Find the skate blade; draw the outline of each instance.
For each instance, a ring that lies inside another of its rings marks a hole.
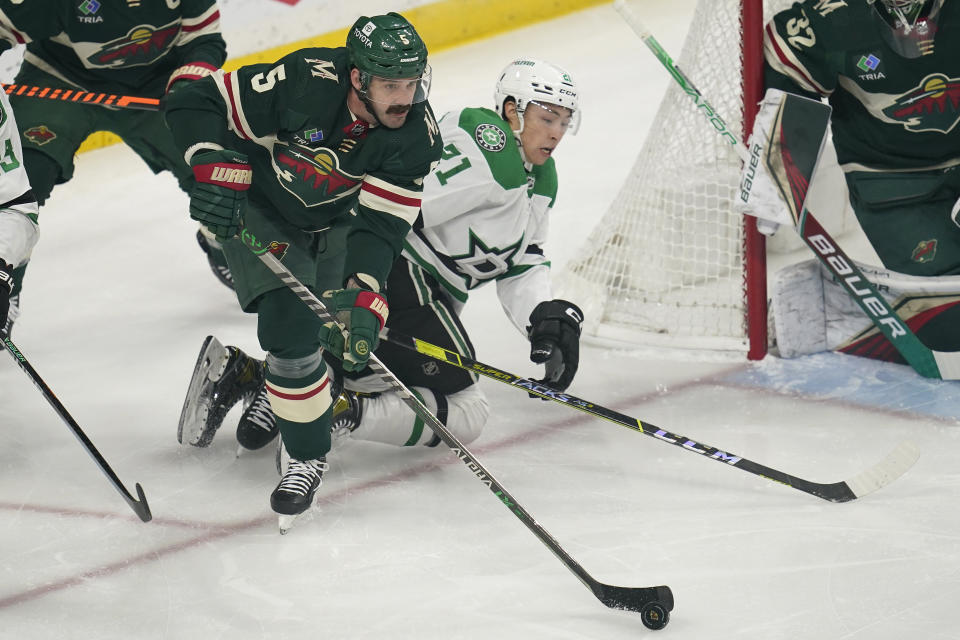
[[[278,516],[278,521],[279,531],[281,535],[285,535],[293,526],[296,521],[302,514],[292,515],[281,515]]]
[[[302,518],[306,520],[311,520],[314,512],[319,510],[318,501],[318,496],[315,494],[312,502],[304,511],[298,514],[281,514],[277,513],[278,519],[278,526],[280,534],[284,535],[292,529],[294,525]]]
[[[204,426],[212,406],[211,382],[219,381],[229,360],[230,353],[219,340],[212,336],[208,336],[201,348],[184,402],[178,427],[178,442],[200,447],[210,443],[200,444],[204,437]]]

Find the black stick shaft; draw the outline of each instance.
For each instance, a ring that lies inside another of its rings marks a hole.
[[[529,378],[524,378],[472,359],[452,351],[385,328],[381,335],[388,342],[465,370],[471,371],[508,385],[620,425],[701,456],[783,484],[831,502],[847,502],[878,488],[909,468],[913,451],[911,445],[903,445],[896,452],[895,460],[888,464],[881,463],[885,476],[881,479],[858,477],[858,483],[840,482],[827,484],[812,482],[763,465],[740,456],[688,438],[567,393],[559,392]]]
[[[369,368],[394,390],[401,398],[434,432],[490,491],[602,602],[609,607],[636,611],[640,611],[647,605],[660,602],[669,612],[673,607],[673,598],[668,586],[637,588],[615,587],[598,582],[569,555],[560,545],[492,475],[477,459],[375,355],[370,355]],[[242,228],[239,238],[266,266],[322,320],[337,322],[317,296],[308,289],[270,252],[271,246],[265,246],[246,230]]]
[[[123,498],[142,521],[147,522],[153,518],[141,486],[137,483],[135,487],[139,500],[134,498],[125,487],[112,469],[78,424],[47,385],[22,353],[14,344],[8,336],[4,341],[6,349],[39,390],[48,402],[67,425]]]

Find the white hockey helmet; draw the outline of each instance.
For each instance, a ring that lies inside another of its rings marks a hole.
[[[570,75],[560,67],[545,61],[530,58],[516,59],[504,68],[496,85],[494,96],[496,111],[502,118],[504,102],[509,98],[515,101],[521,124],[521,132],[523,127],[523,114],[529,102],[554,104],[571,110],[572,114],[569,127],[571,133],[576,134],[580,124],[579,92]]]

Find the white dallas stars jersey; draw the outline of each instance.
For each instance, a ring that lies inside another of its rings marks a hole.
[[[458,313],[466,301],[470,290],[491,281],[496,281],[499,298],[508,317],[524,334],[530,313],[539,302],[552,298],[549,275],[549,264],[540,247],[547,237],[548,227],[547,215],[555,200],[557,187],[555,166],[552,157],[543,165],[526,169],[516,141],[507,123],[490,109],[468,108],[446,114],[439,123],[444,145],[441,161],[435,171],[425,178],[421,207],[423,217],[405,239],[403,255],[435,276],[449,294]]]
[[[31,191],[26,172],[22,162],[21,142],[7,95],[0,90],[0,259],[17,267],[27,260],[37,239],[37,228],[36,223],[38,207]]]

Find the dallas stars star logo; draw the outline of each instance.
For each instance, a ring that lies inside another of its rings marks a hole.
[[[469,249],[468,253],[451,257],[456,264],[459,272],[466,277],[467,288],[472,289],[487,281],[507,272],[514,264],[513,260],[522,240],[504,248],[489,247],[470,229],[469,234]]]

